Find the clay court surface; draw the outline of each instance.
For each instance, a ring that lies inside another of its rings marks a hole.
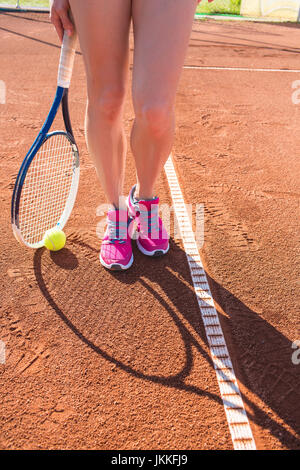
[[[172,238],[170,253],[161,259],[147,259],[134,248],[135,264],[127,273],[111,273],[101,267],[98,258],[100,242],[96,234],[96,225],[104,219],[96,210],[105,200],[86,149],[84,134],[84,119],[86,92],[82,55],[78,51],[70,94],[71,116],[81,158],[81,181],[76,205],[65,230],[68,238],[67,246],[56,255],[44,249],[33,251],[20,246],[13,236],[10,224],[10,204],[13,186],[19,166],[48,112],[55,89],[59,48],[58,39],[46,16],[4,13],[0,17],[0,78],[7,86],[6,104],[0,104],[1,207],[0,213],[1,303],[0,339],[6,343],[6,363],[1,365],[1,424],[0,445],[2,449],[233,449],[232,443],[206,338],[181,240]],[[174,161],[186,204],[205,204],[205,240],[200,251],[256,443],[257,449],[300,449],[300,366],[292,363],[292,342],[300,340],[298,295],[299,287],[300,106],[292,103],[293,82],[300,79],[300,73],[268,71],[187,69],[183,71],[177,97],[177,132],[173,150]],[[300,30],[289,25],[236,22],[195,21],[186,61],[187,66],[235,67],[253,69],[299,69]],[[164,173],[158,186],[161,203],[173,205]],[[128,137],[134,117],[129,90],[124,119]],[[129,149],[126,176],[126,192],[134,182],[133,159]]]

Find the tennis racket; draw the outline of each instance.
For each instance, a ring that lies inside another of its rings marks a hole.
[[[58,73],[57,89],[54,100],[46,120],[21,165],[14,188],[11,207],[11,218],[13,232],[17,240],[28,247],[36,249],[44,246],[44,236],[46,231],[53,229],[63,229],[73,209],[78,189],[80,169],[78,149],[73,135],[68,108],[68,91],[71,79],[74,61],[77,36],[75,31],[70,38],[65,32],[62,45]],[[62,112],[66,130],[49,132],[61,104]]]

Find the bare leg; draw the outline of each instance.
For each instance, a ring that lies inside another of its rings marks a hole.
[[[78,34],[86,68],[88,99],[86,117],[86,137],[88,149],[94,161],[99,179],[107,198],[108,202],[118,207],[123,188],[124,168],[127,145],[122,122],[123,108],[128,82],[129,33],[131,20],[131,0],[90,0],[86,2],[82,0],[69,0]]]
[[[175,125],[174,106],[176,91],[189,41],[197,0],[153,0],[149,1],[141,0],[132,0],[132,12],[135,42],[133,77],[133,102],[136,116],[131,135],[131,145],[136,164],[137,174],[137,183],[136,196],[142,199],[155,197],[155,183],[168,157],[172,147]]]

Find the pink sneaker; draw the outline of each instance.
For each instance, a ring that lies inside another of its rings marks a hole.
[[[109,210],[107,216],[107,228],[102,243],[99,258],[100,256],[100,261],[103,266],[109,269],[116,270],[126,270],[133,264],[133,255],[132,251],[131,240],[128,234],[128,214],[127,210]]]
[[[167,253],[169,249],[169,237],[167,232],[163,225],[162,221],[159,216],[159,198],[157,197],[150,200],[136,200],[134,197],[135,187],[134,185],[129,194],[127,202],[130,216],[134,218],[137,226],[137,246],[142,253],[148,256],[160,256]]]

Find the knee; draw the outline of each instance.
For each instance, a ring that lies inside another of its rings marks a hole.
[[[136,109],[136,118],[140,120],[147,129],[149,133],[153,135],[158,137],[163,134],[172,127],[173,122],[174,118],[174,106],[162,101],[161,102],[151,103],[146,103],[137,108]]]
[[[90,92],[88,99],[88,112],[93,115],[97,114],[97,117],[105,120],[110,122],[114,122],[121,114],[125,98],[126,93],[125,88],[119,87],[109,88],[95,92]]]

